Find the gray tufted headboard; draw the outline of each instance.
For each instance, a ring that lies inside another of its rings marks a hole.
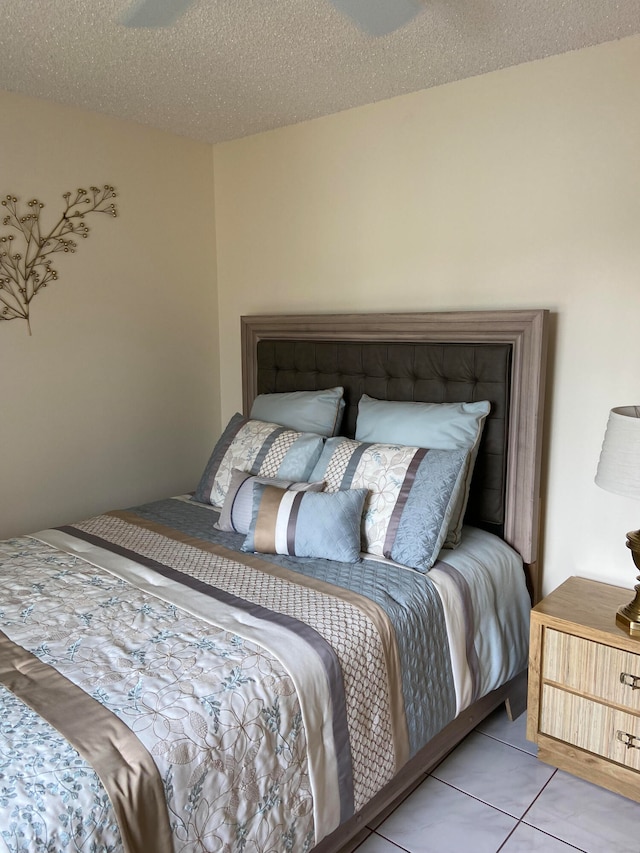
[[[512,311],[416,314],[275,316],[242,318],[244,408],[247,413],[256,394],[300,390],[314,390],[340,385],[344,386],[346,407],[342,433],[354,435],[358,401],[363,393],[379,399],[437,402],[471,402],[487,399],[492,403],[475,469],[466,520],[500,535],[518,550],[529,567],[529,582],[534,600],[538,593],[537,558],[542,403],[544,391],[547,311]]]

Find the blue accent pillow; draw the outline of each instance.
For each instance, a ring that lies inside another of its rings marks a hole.
[[[295,492],[259,483],[254,483],[252,519],[248,534],[242,546],[242,551],[328,559],[344,562],[356,562],[360,559],[361,521],[364,502],[367,492],[362,488],[331,493]]]
[[[276,423],[294,430],[316,433],[325,436],[331,436],[338,433],[345,405],[343,398],[343,387],[337,387],[316,391],[300,391],[257,395],[250,411],[250,418]]]

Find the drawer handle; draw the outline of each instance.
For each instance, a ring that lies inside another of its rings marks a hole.
[[[630,686],[632,690],[640,689],[640,676],[634,675],[629,673],[621,672],[620,675],[620,682],[626,686]]]
[[[616,734],[617,739],[623,743],[627,749],[635,748],[636,749],[640,749],[640,740],[637,736],[618,730]]]

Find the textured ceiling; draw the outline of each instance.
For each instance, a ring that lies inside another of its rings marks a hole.
[[[128,119],[209,142],[219,142],[294,123],[341,110],[640,32],[640,0],[424,0],[424,10],[404,28],[378,39],[365,34],[326,0],[196,0],[172,27],[160,29],[127,29],[120,22],[135,0],[0,0],[0,89],[37,96]]]

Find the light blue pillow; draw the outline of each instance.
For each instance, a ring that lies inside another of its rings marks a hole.
[[[325,436],[332,436],[338,433],[344,409],[343,387],[338,387],[317,391],[298,391],[257,395],[250,411],[251,418],[275,423],[298,431],[315,433]]]
[[[300,482],[310,480],[309,476],[322,450],[324,439],[321,435],[290,430],[276,424],[246,418],[239,414],[235,414],[216,444],[194,494],[196,500],[222,508],[231,482],[233,469],[237,469],[265,477],[273,477]]]
[[[431,403],[378,400],[363,394],[359,402],[355,438],[361,441],[390,443],[444,450],[465,449],[469,451],[468,461],[464,476],[464,486],[460,493],[457,505],[453,511],[443,547],[456,548],[460,542],[464,516],[468,500],[472,476],[485,421],[490,411],[490,403],[486,401],[467,403]]]
[[[432,403],[378,400],[365,394],[359,400],[355,439],[360,441],[389,443],[437,449],[471,449],[479,442],[484,422],[490,411],[490,403],[486,401],[467,403]]]
[[[360,558],[360,544],[361,518],[367,490],[356,489],[332,493],[294,492],[259,483],[254,483],[252,519],[248,534],[242,546],[242,551],[328,559],[344,562],[357,562]]]

